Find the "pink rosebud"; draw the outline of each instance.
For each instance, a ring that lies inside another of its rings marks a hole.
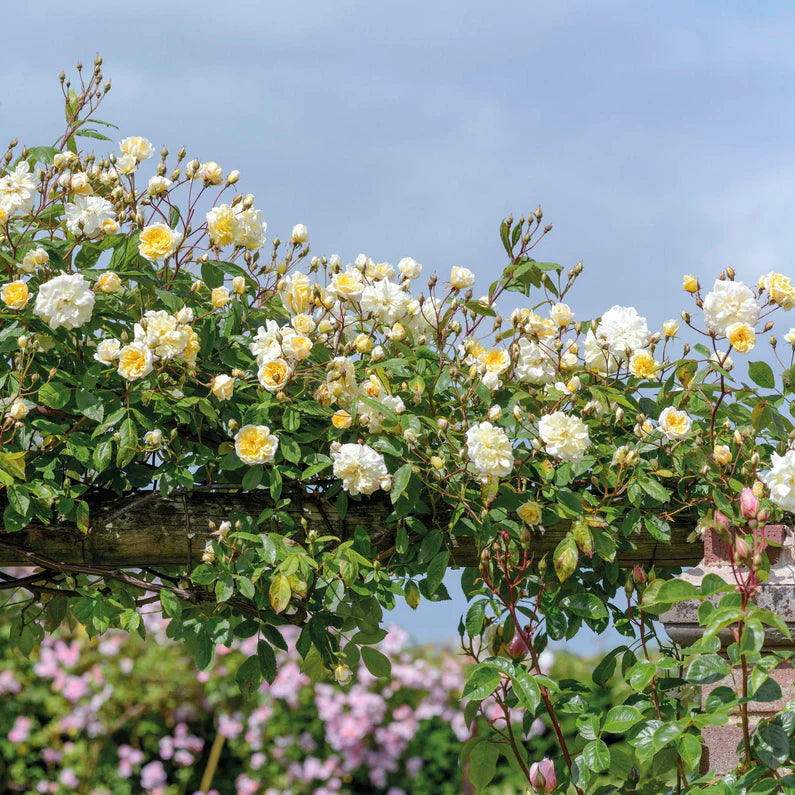
[[[646,573],[640,565],[635,565],[633,572],[633,580],[636,586],[639,586],[645,583],[647,579]]]
[[[741,536],[737,536],[735,543],[735,558],[740,561],[747,559],[752,554],[752,549],[749,543]]]
[[[524,658],[528,652],[528,648],[520,633],[516,631],[508,647],[508,651],[511,657],[516,658]]]
[[[759,502],[757,498],[754,494],[751,488],[745,487],[741,493],[740,501],[741,515],[747,520],[754,519],[759,509]]]
[[[721,525],[724,529],[729,530],[729,520],[725,515],[720,512],[716,510],[714,516],[716,526]]]
[[[536,762],[531,765],[530,772],[530,784],[534,792],[539,793],[546,793],[553,792],[557,785],[556,775],[553,762],[548,758],[544,757],[540,762]]]

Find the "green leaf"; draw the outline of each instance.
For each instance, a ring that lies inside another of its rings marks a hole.
[[[584,760],[589,769],[597,773],[608,769],[610,765],[610,752],[606,744],[600,738],[589,742],[584,746],[582,754]]]
[[[541,701],[540,689],[535,679],[523,665],[517,665],[511,678],[514,693],[518,700],[520,705],[530,712],[534,714]]]
[[[483,626],[486,608],[488,603],[484,598],[471,604],[467,612],[465,620],[465,627],[467,632],[470,637],[474,637],[478,636],[482,630]]]
[[[241,482],[243,489],[250,492],[258,487],[262,481],[264,474],[264,468],[260,465],[255,465],[249,467],[243,477]]]
[[[134,421],[128,416],[121,424],[119,431],[120,436],[116,460],[117,467],[122,468],[131,462],[135,455],[138,444],[137,430]]]
[[[295,439],[282,436],[280,439],[279,451],[280,450],[284,459],[292,463],[300,463],[302,459],[301,449],[299,444]]]
[[[574,493],[570,489],[562,488],[558,490],[556,495],[558,503],[563,505],[572,513],[578,516],[583,515],[584,511],[581,499]]]
[[[730,673],[730,669],[728,663],[722,658],[716,654],[703,654],[696,657],[689,666],[686,675],[686,679],[690,682],[701,685],[710,684],[719,680]]]
[[[70,397],[70,390],[62,384],[52,382],[48,382],[41,387],[38,392],[38,401],[49,408],[58,409],[62,409],[68,404]]]
[[[427,581],[426,583],[429,595],[435,593],[441,584],[449,562],[450,554],[448,550],[442,550],[434,556],[428,565],[427,572]]]
[[[594,594],[586,593],[579,593],[568,596],[561,600],[561,606],[573,614],[585,618],[596,620],[607,618],[608,614],[607,608],[603,602]]]
[[[462,694],[462,699],[467,700],[482,700],[489,696],[499,685],[501,681],[501,673],[496,669],[480,665],[476,665],[470,672]]]
[[[377,677],[384,678],[389,678],[391,675],[391,663],[388,657],[377,649],[369,646],[364,646],[361,650],[362,659],[369,672]]]
[[[111,462],[113,446],[111,439],[106,439],[98,443],[93,451],[92,458],[93,464],[98,473],[101,473],[107,469]]]
[[[595,684],[600,687],[604,687],[615,671],[616,663],[616,657],[621,653],[627,649],[624,645],[610,651],[600,662],[593,671],[592,678]]]
[[[641,712],[635,707],[628,705],[621,705],[610,709],[605,719],[604,730],[611,733],[621,734],[641,720],[642,716]]]
[[[652,582],[643,594],[642,605],[644,611],[656,614],[663,612],[676,602],[697,598],[701,596],[699,589],[691,583],[674,578],[667,580],[657,579]]]
[[[629,670],[628,681],[631,687],[637,691],[641,691],[645,689],[654,677],[656,670],[656,664],[650,661],[643,659],[633,665]]]
[[[86,389],[79,389],[76,394],[76,401],[78,408],[85,417],[100,423],[104,417],[104,404],[102,400],[96,392]]]
[[[263,639],[259,639],[257,646],[257,657],[259,664],[260,671],[262,675],[269,684],[274,681],[277,671],[277,666],[275,654],[271,646]]]
[[[396,503],[401,494],[405,491],[408,486],[411,477],[412,471],[411,465],[407,463],[398,468],[394,475],[392,487],[390,493],[390,497],[393,504]]]
[[[26,517],[30,504],[30,496],[26,486],[15,485],[10,485],[7,491],[8,499],[10,504],[22,517]]]
[[[247,697],[257,690],[262,680],[262,674],[259,661],[258,656],[253,656],[246,659],[239,667],[236,676],[236,681],[242,694]]]
[[[684,734],[678,739],[676,744],[678,752],[682,758],[687,768],[691,770],[696,769],[700,761],[702,753],[702,746],[700,738],[694,734]]]
[[[671,492],[660,484],[658,481],[650,477],[640,479],[638,482],[642,490],[658,502],[667,502],[670,498]]]
[[[784,729],[776,724],[761,724],[753,735],[751,744],[754,755],[764,764],[772,769],[776,769],[784,765],[789,758],[790,743],[789,737]]]
[[[497,761],[499,756],[499,751],[496,745],[486,740],[473,746],[470,755],[469,778],[473,786],[481,790],[490,784],[496,772]]]
[[[758,385],[765,388],[772,389],[775,387],[775,379],[773,371],[768,363],[760,361],[755,362],[750,362],[748,366],[748,373],[750,378]]]
[[[231,577],[227,575],[223,575],[216,583],[215,588],[216,599],[220,603],[224,602],[231,598],[234,593],[234,583]]]
[[[195,583],[201,585],[206,585],[211,583],[217,578],[217,572],[214,567],[208,564],[201,564],[191,571],[191,580]]]
[[[163,589],[160,593],[160,599],[163,611],[166,615],[172,618],[180,618],[182,611],[182,605],[180,600],[171,590]]]

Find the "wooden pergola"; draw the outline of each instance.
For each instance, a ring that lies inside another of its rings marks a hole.
[[[0,535],[0,565],[27,565],[45,558],[61,564],[92,565],[125,568],[183,565],[197,562],[210,535],[210,521],[218,525],[234,513],[256,515],[275,504],[266,491],[194,491],[163,496],[156,492],[138,492],[123,498],[111,494],[90,498],[90,531],[84,534],[72,524],[32,525],[20,531]],[[340,519],[334,506],[321,498],[306,494],[293,494],[287,511],[295,521],[305,520],[307,528],[321,535],[333,534],[343,539],[353,537],[356,526],[367,529],[375,550],[386,558],[394,544],[395,528],[386,524],[391,508],[387,495],[350,501],[345,519]],[[692,525],[672,526],[671,543],[661,542],[642,531],[628,539],[632,548],[618,550],[617,561],[624,566],[644,565],[671,568],[695,566],[704,552],[701,544],[687,541]],[[450,539],[451,565],[458,567],[477,566],[478,554],[474,538],[457,536]],[[566,526],[533,535],[533,549],[537,558],[554,549],[567,532]],[[447,516],[438,516],[435,525],[447,528]]]

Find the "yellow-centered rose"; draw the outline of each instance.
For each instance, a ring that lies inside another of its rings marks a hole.
[[[266,390],[275,392],[281,389],[287,382],[292,372],[290,367],[286,360],[280,358],[263,364],[258,373],[258,379],[260,383]]]
[[[0,292],[0,296],[5,304],[11,309],[20,310],[26,305],[30,297],[29,291],[26,283],[21,280],[17,280],[4,285]]]
[[[639,378],[646,379],[652,379],[656,377],[659,371],[659,364],[648,350],[641,349],[634,352],[630,360],[629,369],[632,374]]]
[[[753,349],[755,345],[756,339],[754,328],[746,323],[739,322],[729,325],[726,329],[726,334],[729,341],[735,350],[741,353],[747,353]]]
[[[351,414],[347,411],[341,408],[332,415],[332,423],[336,429],[345,429],[351,426],[353,419]]]
[[[540,505],[533,501],[526,502],[517,509],[517,513],[522,521],[529,525],[537,525],[541,523],[542,513]]]
[[[279,442],[278,437],[272,434],[269,427],[264,425],[245,425],[237,433],[234,440],[236,453],[241,461],[249,465],[256,465],[268,463],[273,461]]]
[[[182,234],[163,223],[157,223],[146,227],[142,230],[139,240],[139,253],[148,260],[153,261],[165,259],[174,253],[182,239]]]
[[[151,349],[145,344],[141,342],[134,342],[120,349],[118,356],[118,371],[126,380],[136,380],[144,377],[152,371],[153,367],[153,355]]]
[[[100,291],[107,293],[111,293],[117,291],[122,285],[120,277],[114,272],[110,271],[102,274],[97,281],[97,286]]]

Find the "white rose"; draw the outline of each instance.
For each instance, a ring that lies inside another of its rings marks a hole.
[[[46,265],[49,261],[49,253],[44,249],[39,247],[26,253],[17,268],[27,273],[32,273],[40,266]]]
[[[770,489],[770,498],[776,505],[789,512],[795,512],[795,450],[790,449],[783,456],[773,453],[771,459],[771,469],[761,477],[762,482]]]
[[[782,274],[771,271],[760,278],[758,282],[758,287],[767,291],[770,300],[788,311],[795,303],[795,288],[790,279]]]
[[[538,424],[539,434],[545,445],[545,449],[548,454],[568,462],[578,462],[583,458],[585,451],[591,444],[588,427],[577,416],[569,416],[560,410],[541,418]]]
[[[550,308],[550,319],[561,327],[564,327],[572,321],[574,314],[568,305],[564,303],[557,303]]]
[[[239,458],[248,465],[258,465],[272,462],[279,445],[279,438],[270,432],[270,427],[263,425],[248,425],[241,427],[234,439],[236,452]]]
[[[139,162],[150,158],[154,155],[154,147],[150,141],[140,136],[132,136],[126,138],[120,142],[119,146],[123,155],[128,155],[134,158]]]
[[[414,279],[419,277],[423,267],[411,257],[402,258],[398,263],[398,269],[405,279]]]
[[[611,355],[605,344],[601,343],[591,328],[588,329],[583,347],[583,356],[585,365],[591,370],[602,373],[612,373],[616,371],[618,364],[617,358]]]
[[[331,455],[333,462],[333,474],[342,481],[343,489],[353,496],[360,494],[369,495],[381,488],[381,481],[389,475],[383,456],[371,447],[365,444],[353,443],[346,443],[331,451]]]
[[[308,228],[303,224],[299,224],[294,225],[291,236],[291,241],[296,244],[302,244],[308,241],[309,233]]]
[[[397,284],[385,278],[380,280],[374,285],[365,287],[361,296],[361,306],[363,311],[372,315],[385,324],[391,325],[402,318],[407,312],[407,305],[411,299],[410,295]]]
[[[65,204],[65,210],[67,230],[74,235],[82,234],[89,238],[97,237],[102,234],[113,225],[118,228],[114,206],[108,201],[98,196],[83,196],[77,195],[72,203]]]
[[[199,179],[208,184],[216,185],[220,185],[224,177],[222,167],[217,163],[213,161],[209,161],[200,165],[194,174],[194,178]]]
[[[703,307],[707,327],[722,335],[728,326],[734,323],[745,323],[754,327],[760,315],[760,306],[750,288],[741,281],[721,280],[716,280],[712,291],[704,298]]]
[[[547,384],[553,382],[556,374],[555,364],[548,351],[539,344],[523,337],[518,341],[518,356],[515,368],[516,377],[522,381],[537,384]]]
[[[93,358],[100,363],[107,365],[112,365],[118,356],[121,346],[120,341],[114,338],[110,338],[102,341],[97,345],[97,349]]]
[[[250,208],[238,212],[233,243],[242,247],[250,251],[258,250],[265,244],[267,224],[264,220],[264,215],[259,209]]]
[[[450,283],[453,288],[458,289],[464,289],[473,285],[475,280],[475,276],[473,272],[466,268],[460,267],[452,267],[450,275]]]
[[[23,160],[17,164],[13,171],[0,178],[0,208],[4,215],[12,215],[16,213],[27,214],[32,211],[36,196],[36,182],[30,173],[30,167],[27,161]]]
[[[214,396],[220,400],[229,400],[232,396],[234,389],[235,378],[225,374],[219,374],[214,377],[211,382],[211,390]]]
[[[172,184],[171,180],[163,176],[157,176],[157,175],[150,178],[147,188],[147,193],[150,197],[154,197],[164,195],[168,190]]]
[[[661,431],[669,440],[674,441],[684,439],[690,435],[692,423],[688,414],[684,411],[676,409],[670,406],[663,410],[659,417],[658,423]]]
[[[469,428],[466,434],[468,456],[476,471],[483,476],[498,477],[507,477],[511,472],[514,465],[513,447],[509,438],[502,429],[487,422],[481,422]]]
[[[163,445],[163,431],[157,428],[145,433],[143,437],[144,446],[154,449],[159,448]]]
[[[62,274],[45,283],[39,288],[33,312],[54,329],[61,327],[70,330],[80,327],[91,319],[95,298],[89,284],[81,274]]]
[[[597,327],[595,335],[598,342],[605,343],[610,353],[620,360],[625,360],[634,350],[647,346],[652,338],[645,318],[640,316],[634,307],[616,306],[604,313]],[[588,342],[586,338],[586,347]]]
[[[14,401],[8,410],[7,415],[13,419],[19,421],[26,417],[29,412],[29,409],[23,401],[18,399]]]

